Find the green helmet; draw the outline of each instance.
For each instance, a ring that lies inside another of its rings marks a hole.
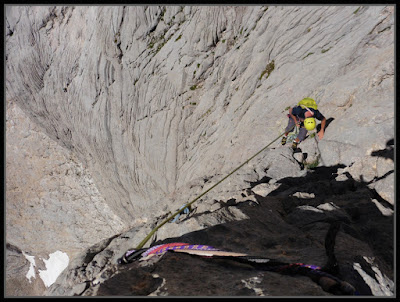
[[[309,117],[304,120],[304,124],[305,128],[309,131],[314,130],[316,126],[316,123],[315,118]]]

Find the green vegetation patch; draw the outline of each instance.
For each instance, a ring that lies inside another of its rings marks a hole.
[[[157,48],[156,52],[157,54],[166,43],[166,41],[164,41],[160,43]]]
[[[154,46],[155,42],[152,40],[148,45],[148,46],[151,50]]]
[[[310,169],[316,168],[319,164],[319,157],[313,161],[309,163],[305,163],[304,166],[305,168]]]
[[[303,60],[309,56],[315,53],[311,52],[309,53],[304,57],[303,57],[302,61]]]
[[[322,48],[321,53],[324,53],[330,50],[332,47],[331,47],[327,49],[323,49]]]
[[[260,81],[264,75],[267,74],[266,79],[268,78],[271,73],[274,69],[275,67],[275,63],[273,59],[270,63],[268,63],[265,69],[261,74],[259,78]]]

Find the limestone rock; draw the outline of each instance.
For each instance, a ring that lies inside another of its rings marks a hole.
[[[306,263],[322,266],[329,265],[328,256],[325,247],[334,244],[334,253],[338,266],[336,276],[356,289],[360,295],[370,296],[374,295],[381,296],[393,295],[393,249],[391,245],[393,233],[393,215],[383,215],[369,195],[369,187],[362,183],[355,182],[353,187],[347,187],[343,181],[337,181],[337,186],[343,186],[343,190],[330,191],[334,184],[329,179],[329,175],[334,174],[340,167],[319,167],[312,171],[308,171],[306,177],[280,179],[281,185],[293,183],[297,191],[308,186],[313,188],[315,197],[305,199],[287,195],[273,196],[257,196],[258,204],[244,202],[229,206],[230,210],[235,207],[236,219],[227,220],[217,211],[204,213],[200,216],[211,221],[207,228],[175,236],[171,232],[168,238],[154,241],[152,245],[174,242],[185,242],[195,244],[206,244],[226,250],[262,256],[288,263]],[[124,237],[132,237],[132,233],[127,233],[103,243],[102,248],[93,249],[87,252],[92,260],[88,265],[80,266],[63,273],[57,283],[46,291],[47,295],[67,295],[79,284],[86,282],[89,286],[79,295],[86,296],[106,295],[181,296],[253,296],[296,296],[300,295],[321,296],[332,296],[326,283],[319,283],[299,274],[291,276],[252,268],[230,260],[211,259],[179,254],[168,253],[147,263],[136,262],[126,265],[116,265],[116,255],[121,256],[122,245],[126,246]],[[329,239],[328,230],[334,222],[339,223],[338,233],[335,239]],[[194,215],[186,218],[186,222],[199,219]],[[98,267],[97,274],[92,273],[96,265]],[[127,280],[132,280],[131,286],[127,286]],[[78,271],[82,279],[76,280]],[[365,258],[372,262],[361,261]]]
[[[40,258],[47,259],[49,254],[58,250],[66,253],[73,259],[78,253],[101,240],[120,232],[124,229],[124,225],[120,218],[110,210],[94,183],[90,173],[78,162],[73,154],[50,139],[34,124],[27,117],[13,102],[7,102],[7,138],[6,155],[7,174],[6,181],[7,185],[6,196],[6,241],[21,250],[30,254],[39,264]],[[27,291],[31,286],[23,286],[23,290],[8,288],[7,295],[40,295],[44,287],[37,266],[34,273],[37,280],[32,279],[38,289]],[[14,274],[29,282],[25,276],[29,270],[29,265],[25,270]],[[11,257],[16,261],[26,261],[25,257],[20,253]],[[11,269],[12,263],[7,268],[7,272]]]
[[[323,160],[329,165],[340,163],[349,164],[370,149],[376,150],[393,137],[394,118],[393,85],[393,6],[340,7],[281,7],[277,6],[219,7],[132,6],[122,7],[14,7],[7,7],[6,65],[7,69],[7,97],[12,99],[54,139],[76,153],[80,161],[89,167],[98,187],[111,209],[127,223],[138,218],[138,212],[147,217],[159,211],[164,196],[191,180],[220,171],[225,173],[256,151],[283,129],[286,119],[278,119],[284,108],[305,96],[316,97],[323,114],[333,119],[320,146]],[[268,75],[261,76],[273,60],[274,66]],[[374,105],[364,106],[368,100]],[[18,48],[19,56],[12,55]]]
[[[269,193],[277,189],[280,185],[280,184],[275,183],[271,184],[267,183],[262,183],[264,184],[260,184],[252,188],[252,191],[256,194],[264,197],[268,195],[269,195]]]
[[[183,216],[178,224],[167,223],[154,240],[163,240],[190,232],[206,232],[213,224],[234,225],[250,216],[240,207],[260,204],[260,195],[251,192],[258,184],[269,183],[272,189],[264,198],[286,198],[277,207],[277,200],[268,202],[269,206],[292,211],[292,223],[297,221],[296,213],[311,223],[314,218],[328,219],[356,219],[374,214],[385,217],[384,228],[388,227],[394,202],[394,6],[375,5],[371,6],[7,6],[5,11],[6,115],[6,183],[6,239],[8,243],[44,259],[56,250],[67,252],[70,257],[69,275],[62,273],[50,292],[58,295],[95,294],[99,287],[91,287],[90,282],[115,274],[112,265],[122,250],[134,246],[155,226],[171,213],[209,188],[268,144],[272,144],[222,185],[206,195],[187,217]],[[318,142],[309,137],[299,145],[301,152],[296,154],[278,142],[287,122],[286,111],[304,97],[314,97],[328,122],[324,138]],[[276,293],[274,285],[263,283],[261,276],[245,274],[229,283],[235,294]],[[346,211],[326,210],[317,206],[332,202],[338,206],[346,201],[339,197],[357,191],[357,186],[362,187],[366,195],[360,209],[346,207]],[[161,272],[154,280],[144,273],[150,293],[169,293],[162,284],[166,278]],[[388,264],[391,249],[385,237],[380,254]],[[292,205],[295,192],[314,194],[314,198],[296,199],[302,204]],[[306,180],[316,171],[332,171],[320,179]],[[320,293],[313,283],[303,293]],[[104,294],[112,292],[109,287],[99,291]],[[226,247],[237,247],[219,239]],[[15,260],[18,267],[25,259]],[[368,240],[367,236],[351,242]],[[375,253],[362,249],[371,256]],[[312,165],[318,157],[318,165]]]
[[[6,247],[5,268],[6,266],[5,275],[5,292],[4,292],[6,296],[41,296],[45,290],[45,286],[43,282],[34,272],[34,268],[26,257],[24,257],[23,252],[17,247],[7,243]]]

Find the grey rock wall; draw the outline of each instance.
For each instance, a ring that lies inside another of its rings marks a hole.
[[[153,239],[151,245],[175,242],[212,245],[226,250],[264,257],[287,263],[304,263],[322,266],[341,280],[350,283],[360,296],[393,296],[395,292],[393,278],[393,232],[393,213],[389,214],[390,206],[372,202],[373,192],[368,186],[351,178],[342,173],[343,164],[330,167],[320,166],[297,177],[285,177],[279,180],[265,178],[252,183],[242,183],[243,188],[239,197],[233,198],[228,194],[226,199],[215,200],[205,199],[189,215],[185,215],[176,222],[171,224],[169,236],[165,236],[165,228]],[[337,293],[315,279],[302,276],[301,272],[289,274],[277,271],[271,272],[238,264],[231,260],[212,259],[193,256],[182,257],[168,253],[147,261],[138,261],[125,265],[117,265],[117,260],[124,252],[133,248],[136,237],[143,238],[142,229],[134,229],[92,247],[75,260],[44,293],[49,296],[199,296],[320,296],[345,295],[350,293]],[[328,236],[328,230],[333,224],[338,228],[336,237]],[[204,226],[193,232],[179,232],[183,229],[189,230],[195,224]],[[247,280],[249,290],[243,290]],[[258,280],[256,285],[249,280]],[[159,241],[159,235],[166,238]]]
[[[77,159],[71,151],[65,149],[45,135],[39,127],[32,123],[22,110],[14,102],[7,102],[6,121],[6,177],[5,230],[7,243],[22,250],[12,258],[7,257],[6,273],[11,277],[6,279],[7,295],[40,295],[41,291],[31,291],[34,287],[44,288],[43,281],[40,277],[40,270],[47,271],[42,260],[49,258],[49,254],[59,251],[67,254],[70,259],[75,258],[81,251],[104,239],[123,231],[126,227],[122,220],[111,210],[98,190],[90,173]],[[25,277],[31,267],[22,252],[34,258],[36,266],[32,266],[33,272],[32,278]],[[20,271],[13,271],[14,261],[9,260],[19,258],[19,262],[28,264]],[[14,277],[22,277],[16,287]],[[15,286],[16,291],[12,290]]]
[[[6,94],[9,119],[7,126],[7,239],[21,249],[42,255],[52,252],[46,245],[55,223],[65,224],[60,231],[69,233],[67,243],[57,243],[77,252],[98,241],[132,227],[145,227],[142,232],[168,211],[173,211],[221,178],[283,132],[287,121],[285,109],[305,97],[315,98],[321,111],[330,122],[322,141],[307,139],[301,146],[309,162],[319,159],[319,165],[329,166],[345,164],[344,172],[365,183],[387,202],[394,205],[394,173],[393,156],[375,156],[383,152],[393,152],[394,122],[394,6],[79,6],[6,6]],[[213,193],[216,200],[240,195],[244,181],[255,181],[268,177],[278,180],[290,176],[305,175],[294,159],[277,141],[273,149],[263,153],[237,176]],[[25,125],[16,132],[8,124],[25,114],[29,119],[29,126],[45,133],[34,139],[24,137]],[[159,238],[166,238],[175,231],[180,234],[200,229],[205,225],[197,222],[177,231],[171,224]],[[23,181],[21,163],[32,165],[32,185]],[[71,178],[67,171],[83,173],[85,177]],[[31,246],[40,236],[43,250]],[[37,231],[36,235],[25,228],[27,224]],[[34,159],[22,154],[38,152]],[[90,231],[94,224],[103,234]],[[17,236],[19,229],[25,229],[24,237]],[[16,186],[25,192],[16,194]],[[44,217],[55,214],[53,221]],[[88,220],[81,221],[82,216],[89,215]],[[17,115],[10,112],[22,109]],[[39,206],[36,212],[30,205]],[[32,219],[20,219],[21,215]]]

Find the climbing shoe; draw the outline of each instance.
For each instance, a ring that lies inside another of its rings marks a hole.
[[[295,150],[296,150],[299,143],[295,141],[293,141],[292,145],[292,149]]]
[[[283,136],[281,142],[282,145],[285,145],[287,141],[287,136]]]

